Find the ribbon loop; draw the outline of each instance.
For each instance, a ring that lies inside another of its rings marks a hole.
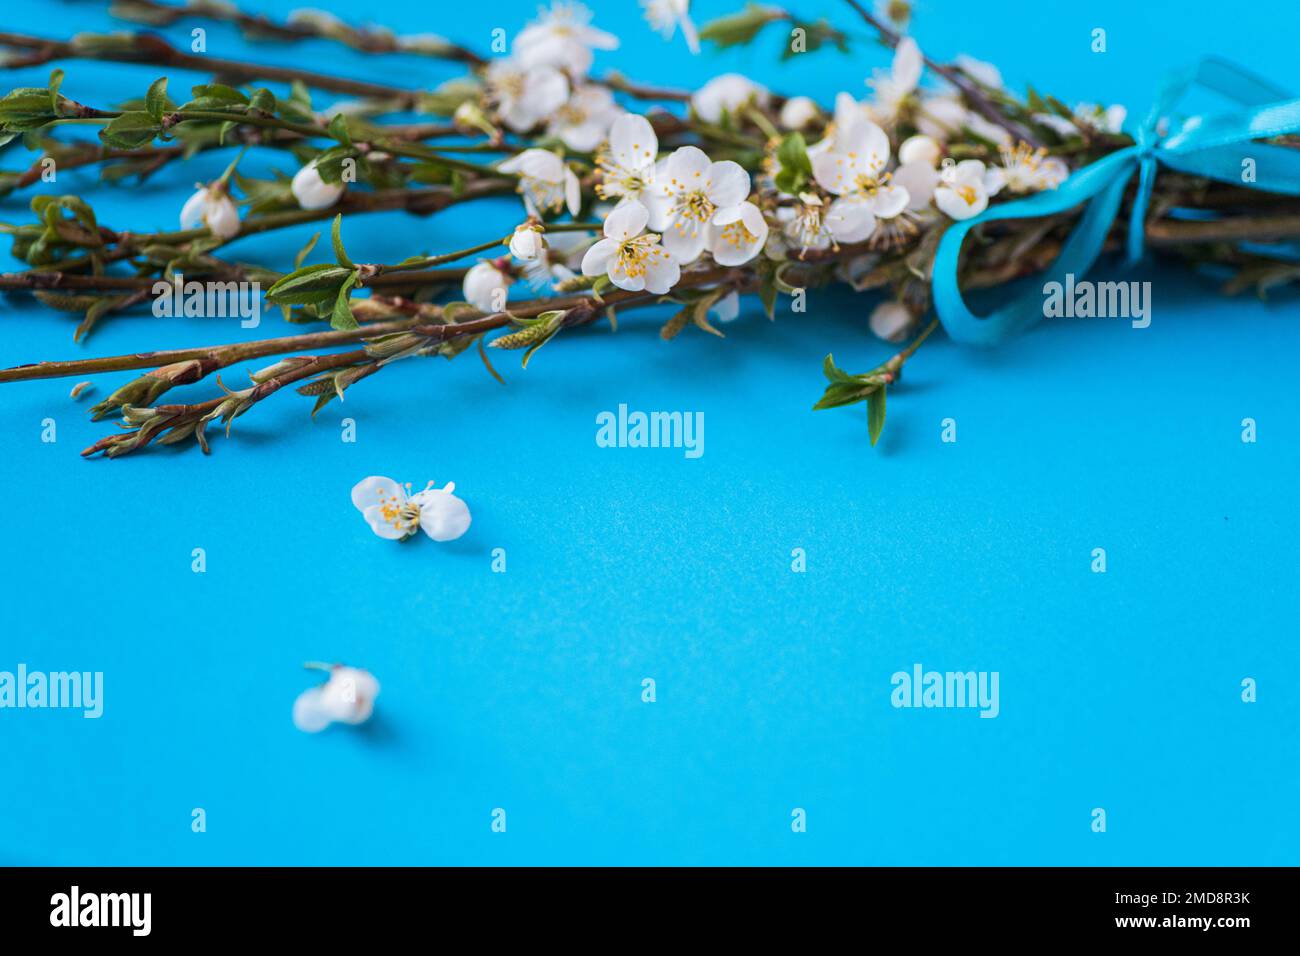
[[[1136,171],[1138,178],[1127,230],[1126,259],[1132,265],[1143,256],[1146,217],[1158,168],[1162,165],[1184,173],[1291,195],[1300,195],[1300,152],[1253,141],[1300,131],[1300,99],[1291,99],[1273,84],[1225,61],[1209,58],[1166,79],[1145,121],[1133,131],[1134,146],[1122,148],[1075,172],[1057,188],[993,207],[976,217],[952,224],[940,240],[932,272],[934,303],[939,319],[952,339],[969,344],[993,345],[1041,320],[1044,300],[1036,293],[1016,297],[982,319],[971,312],[962,297],[958,280],[961,246],[969,231],[984,222],[1048,216],[1088,203],[1086,209],[1043,280],[1063,282],[1068,273],[1080,277],[1094,265],[1117,216],[1127,185]],[[1193,85],[1200,85],[1236,101],[1247,109],[1216,117],[1193,116],[1176,131],[1162,138],[1159,126]],[[1250,179],[1242,173],[1248,160],[1256,174]]]

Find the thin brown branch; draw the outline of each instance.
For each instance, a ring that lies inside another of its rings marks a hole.
[[[986,119],[1004,129],[1015,138],[1036,147],[1043,146],[1042,142],[1031,130],[1003,114],[983,92],[976,83],[970,80],[959,68],[939,63],[923,55],[925,64],[934,72],[958,88],[966,98],[973,109]],[[903,36],[872,14],[857,0],[845,0],[869,26],[875,29],[889,47],[896,47]]]

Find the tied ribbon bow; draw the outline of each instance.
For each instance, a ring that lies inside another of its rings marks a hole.
[[[990,208],[976,217],[953,224],[941,238],[934,263],[932,283],[935,311],[952,340],[970,344],[993,345],[1031,326],[1043,316],[1042,296],[1035,290],[1015,298],[983,318],[969,311],[957,284],[961,245],[968,232],[980,223],[1006,219],[1036,218],[1060,213],[1086,202],[1086,208],[1055,262],[1044,275],[1045,282],[1064,282],[1068,273],[1080,278],[1095,263],[1116,218],[1125,190],[1135,171],[1139,176],[1128,228],[1127,259],[1131,265],[1142,257],[1146,215],[1157,169],[1162,166],[1185,173],[1240,185],[1253,185],[1243,180],[1244,159],[1253,159],[1257,183],[1271,192],[1300,196],[1300,151],[1253,141],[1300,132],[1300,99],[1289,98],[1285,91],[1225,61],[1208,59],[1167,79],[1143,125],[1136,131],[1134,146],[1123,148],[1071,174],[1058,188]],[[1240,103],[1245,109],[1215,117],[1192,116],[1177,132],[1162,139],[1157,131],[1158,124],[1195,83]]]

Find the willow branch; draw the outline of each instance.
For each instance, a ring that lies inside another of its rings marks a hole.
[[[249,14],[221,4],[211,4],[196,0],[181,6],[159,3],[152,0],[117,0],[110,6],[110,13],[116,17],[157,26],[171,25],[181,19],[203,19],[235,25],[249,39],[266,39],[293,42],[310,39],[325,39],[337,41],[359,52],[377,54],[404,52],[480,65],[485,62],[482,57],[465,47],[448,41],[437,46],[422,44],[403,43],[402,38],[385,28],[353,27],[340,22],[327,24],[308,17],[278,23],[261,14]]]
[[[369,98],[393,100],[409,109],[423,96],[420,91],[308,71],[298,68],[260,64],[182,52],[157,35],[148,33],[132,33],[129,43],[98,48],[87,45],[10,32],[0,32],[0,45],[32,51],[27,56],[11,57],[0,65],[6,68],[15,68],[42,64],[58,60],[77,59],[129,63],[143,63],[184,69],[220,76],[240,83],[256,79],[287,83],[297,80],[313,88]]]
[[[1004,129],[1015,138],[1036,147],[1043,145],[1040,139],[1028,128],[1004,115],[981,90],[978,84],[970,80],[959,68],[939,63],[923,55],[924,62],[933,72],[942,77],[961,91],[970,103],[973,109],[986,119]],[[845,0],[859,14],[866,23],[877,31],[885,43],[892,48],[897,46],[903,36],[873,15],[857,0]]]

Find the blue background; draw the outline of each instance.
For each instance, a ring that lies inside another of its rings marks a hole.
[[[497,360],[509,387],[489,379],[477,358],[399,363],[310,421],[309,400],[283,393],[243,418],[207,459],[190,446],[116,461],[79,461],[77,451],[115,426],[89,422],[63,379],[0,388],[0,479],[6,492],[0,669],[103,670],[107,710],[98,722],[69,711],[0,711],[0,862],[36,864],[431,863],[1289,864],[1297,862],[1296,468],[1300,463],[1294,360],[1300,340],[1294,297],[1222,299],[1213,279],[1153,266],[1154,323],[1139,333],[1120,320],[1057,320],[991,353],[967,350],[936,336],[909,365],[878,449],[869,448],[862,409],[812,414],[825,352],[861,371],[892,353],[865,328],[873,297],[814,293],[808,312],[767,323],[752,302],[722,341],[689,330],[667,345],[656,336],[661,315],[629,311],[613,336],[605,326],[565,333],[521,373],[511,355]],[[1001,64],[1009,84],[1143,110],[1166,69],[1211,52],[1243,62],[1298,90],[1294,13],[1281,5],[1209,3],[959,4],[930,0],[917,10],[914,35],[940,59],[964,52]],[[752,52],[692,56],[645,29],[632,2],[592,4],[625,47],[596,61],[643,79],[688,86],[735,67],[826,101],[888,60],[872,43],[776,65],[774,31]],[[97,355],[279,335],[275,312],[255,331],[216,320],[115,316],[77,347],[69,319],[19,297],[5,299],[0,362]],[[475,514],[471,532],[452,545],[378,540],[348,502],[351,485],[368,474],[456,483]],[[119,228],[170,229],[193,181],[217,176],[226,158],[210,154],[134,188],[97,188],[94,171],[70,172],[36,190],[93,193],[101,220]],[[289,719],[313,658],[366,666],[383,686],[372,723],[305,736]],[[483,240],[482,205],[431,220],[379,213],[348,223],[348,249],[357,261],[388,261]],[[209,52],[418,85],[452,76],[454,67],[413,57],[401,70],[326,43],[256,47],[209,23]],[[972,710],[893,710],[888,678],[918,661],[928,669],[1000,671],[1001,716],[981,721]],[[618,406],[704,411],[706,454],[597,448],[594,415]],[[407,32],[435,30],[485,49],[492,27],[517,30],[534,11],[532,0],[507,0],[468,14],[394,0],[384,17]],[[10,1],[3,27],[52,36],[112,26],[101,5]],[[102,106],[144,90],[157,68],[73,62],[63,92]],[[240,240],[239,258],[286,261],[313,229]],[[846,6],[807,1],[798,5],[861,33]],[[31,190],[0,203],[3,219],[27,222]],[[490,229],[509,227],[518,207],[502,200]],[[252,155],[249,168],[287,167],[283,154]],[[11,85],[46,81],[44,67],[8,75]],[[1258,419],[1259,442],[1240,442],[1241,418]],[[696,2],[699,21],[740,4]],[[1092,548],[1108,550],[1108,573],[1089,572]],[[1240,702],[1242,678],[1258,680],[1259,703]],[[1108,53],[1088,51],[1095,26],[1108,30]],[[357,443],[339,441],[343,415],[357,419]],[[939,442],[943,418],[958,420],[958,443]],[[1090,832],[1092,808],[1107,809],[1108,833]],[[58,420],[58,443],[39,441],[43,418]],[[128,379],[99,375],[93,401]],[[333,10],[358,18],[374,5],[334,2]],[[207,549],[207,573],[190,572],[192,548]],[[641,703],[642,678],[657,680],[658,702]],[[207,810],[207,833],[190,832],[193,807]],[[490,572],[495,547],[507,549],[508,573]],[[790,572],[794,547],[807,549],[807,573]],[[792,808],[807,810],[807,833],[791,832]],[[490,832],[495,807],[508,811],[507,833]],[[281,15],[295,4],[265,0],[256,9]],[[212,394],[208,384],[175,393],[194,401]]]

